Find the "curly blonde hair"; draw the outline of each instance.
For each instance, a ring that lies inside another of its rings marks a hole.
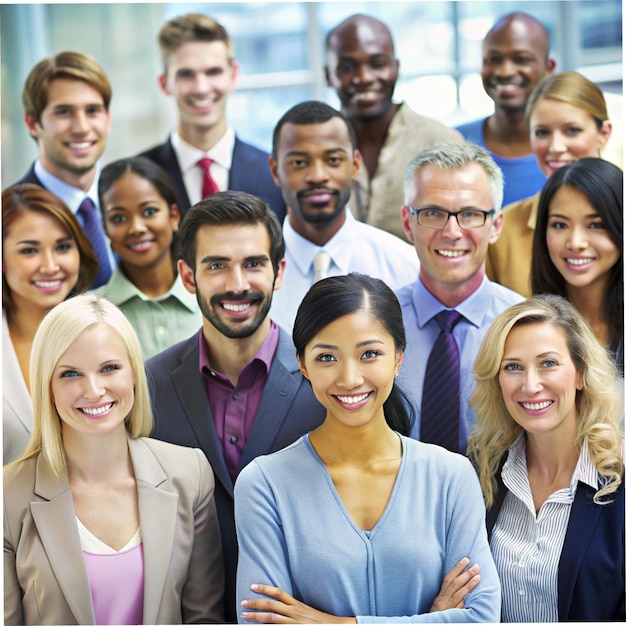
[[[497,489],[496,478],[503,456],[522,431],[521,427],[515,422],[506,408],[499,383],[499,374],[506,340],[513,327],[537,322],[550,324],[562,331],[565,336],[570,356],[578,373],[583,377],[583,388],[576,393],[578,424],[576,442],[579,447],[586,441],[590,459],[600,475],[600,488],[594,496],[595,503],[604,504],[611,500],[606,497],[617,490],[623,479],[624,469],[621,428],[622,402],[616,387],[616,368],[607,351],[597,340],[586,322],[572,304],[563,297],[550,294],[545,294],[532,297],[507,309],[496,318],[486,334],[474,364],[475,390],[468,403],[474,408],[476,421],[468,445],[468,455],[477,468],[487,508],[493,505]]]

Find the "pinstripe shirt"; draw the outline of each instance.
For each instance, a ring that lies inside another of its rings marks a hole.
[[[529,483],[526,462],[526,440],[523,433],[511,447],[502,471],[502,479],[508,490],[493,530],[490,545],[502,585],[502,622],[558,622],[557,594],[558,566],[577,486],[579,480],[597,489],[598,483],[597,472],[589,458],[586,445],[583,445],[569,488],[560,489],[549,496],[536,514]]]

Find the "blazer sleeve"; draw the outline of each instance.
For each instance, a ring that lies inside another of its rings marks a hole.
[[[4,506],[4,605],[4,622],[6,626],[25,623],[24,615],[22,605],[22,598],[21,589],[17,575],[15,546],[7,514],[6,506]]]
[[[224,623],[223,597],[224,591],[223,561],[220,534],[214,498],[215,483],[211,468],[203,452],[198,449],[194,449],[198,465],[199,486],[197,498],[194,504],[194,535],[187,579],[182,590],[182,615],[184,623]]]

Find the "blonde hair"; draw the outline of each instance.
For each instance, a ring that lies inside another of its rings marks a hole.
[[[198,13],[189,13],[172,19],[166,22],[159,32],[158,43],[165,73],[167,72],[169,57],[180,48],[183,44],[193,42],[223,42],[226,46],[229,63],[234,61],[234,45],[226,29],[214,19],[206,15]]]
[[[121,311],[108,300],[90,293],[74,297],[59,304],[46,314],[35,335],[30,358],[30,380],[33,403],[34,427],[28,447],[18,462],[41,452],[57,476],[65,474],[67,469],[62,437],[61,423],[51,391],[51,381],[59,360],[79,336],[88,329],[99,324],[106,324],[120,337],[125,345],[135,383],[134,402],[130,412],[125,421],[126,430],[132,438],[150,435],[152,427],[152,414],[148,388],[140,344],[134,329]]]
[[[572,304],[563,297],[549,293],[532,297],[505,310],[494,320],[485,336],[474,364],[475,390],[468,403],[474,408],[476,422],[468,446],[468,456],[479,468],[479,477],[487,508],[492,507],[497,489],[496,476],[504,455],[523,430],[512,418],[505,405],[499,383],[499,375],[506,340],[513,327],[534,323],[549,323],[564,334],[570,356],[578,373],[583,377],[583,387],[575,394],[578,420],[576,442],[579,447],[586,441],[591,461],[600,475],[601,486],[594,496],[594,501],[599,504],[606,504],[608,495],[616,491],[623,479],[624,467],[620,429],[622,403],[616,388],[616,371],[612,360],[593,334],[589,326]]]
[[[539,82],[532,92],[527,103],[525,113],[527,121],[530,127],[530,117],[537,103],[541,100],[546,99],[553,100],[569,104],[589,114],[594,120],[599,131],[604,123],[609,117],[606,102],[602,91],[596,84],[574,70],[548,75]]]

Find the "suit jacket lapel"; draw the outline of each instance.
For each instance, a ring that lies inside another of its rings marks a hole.
[[[137,483],[140,521],[144,556],[144,581],[143,620],[147,625],[156,623],[163,596],[163,591],[167,578],[176,527],[178,499],[178,495],[160,488],[163,483],[167,481],[167,476],[150,449],[142,439],[129,439],[129,449]]]
[[[52,472],[44,457],[40,453],[37,463],[34,493],[48,501],[32,502],[30,506],[33,519],[62,593],[78,624],[94,624],[95,620],[91,592],[77,529],[74,505],[67,477],[57,478]],[[67,531],[74,528],[74,532]]]
[[[180,364],[172,371],[172,381],[184,412],[195,434],[201,448],[205,453],[213,470],[216,480],[219,480],[231,496],[233,495],[233,484],[224,460],[220,444],[216,433],[204,382],[198,370],[199,357],[198,338],[197,333],[189,341],[179,355]]]
[[[570,514],[568,526],[559,562],[558,589],[558,615],[560,621],[572,619],[569,613],[574,591],[574,586],[588,545],[594,534],[594,529],[600,518],[601,506],[593,502],[594,489],[585,484],[579,482]]]
[[[170,136],[165,144],[163,144],[163,161],[172,165],[168,168],[168,172],[171,178],[178,198],[181,205],[181,218],[190,206],[190,202],[179,162],[173,147]]]
[[[280,329],[279,343],[262,396],[258,411],[253,423],[249,437],[241,459],[241,468],[258,455],[267,453],[272,447],[272,443],[278,434],[292,404],[300,385],[300,377],[294,374],[299,371],[293,344],[285,331]]]

